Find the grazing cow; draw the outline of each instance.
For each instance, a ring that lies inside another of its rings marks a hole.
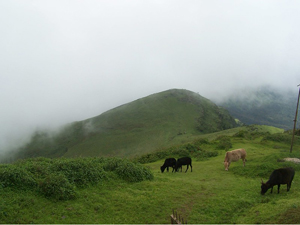
[[[287,191],[289,191],[291,187],[291,184],[295,174],[295,170],[291,167],[286,167],[288,168],[282,168],[274,170],[271,174],[269,179],[265,184],[262,179],[261,192],[261,194],[264,195],[270,187],[271,189],[271,194],[273,190],[273,186],[278,185],[278,192],[279,194],[280,185],[283,184],[287,184]]]
[[[235,150],[234,150],[226,152],[224,162],[225,170],[228,171],[231,161],[232,162],[239,161],[237,160],[241,159],[243,160],[243,164],[245,167],[246,155],[246,151],[243,149],[237,149]]]
[[[166,168],[167,168],[167,172],[169,172],[169,167],[172,167],[173,168],[172,172],[174,172],[176,164],[176,159],[174,158],[167,158],[164,163],[161,167],[161,172],[163,173],[165,169]]]
[[[192,161],[190,157],[181,157],[183,158],[179,158],[176,163],[175,173],[176,172],[177,172],[180,167],[181,169],[181,173],[182,171],[182,165],[187,165],[187,168],[185,172],[187,172],[187,171],[190,165],[191,169],[191,173],[192,171]]]

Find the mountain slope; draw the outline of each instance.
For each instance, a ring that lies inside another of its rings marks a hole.
[[[148,96],[115,108],[93,118],[71,124],[58,133],[52,134],[46,131],[40,131],[33,134],[32,141],[18,151],[17,158],[22,158],[42,156],[47,157],[58,157],[63,156],[67,157],[86,156],[129,156],[146,153],[157,149],[181,143],[191,139],[196,135],[218,131],[231,128],[237,126],[234,120],[227,111],[198,94],[185,90],[173,89]]]
[[[297,100],[297,93],[290,91],[278,91],[272,88],[268,87],[262,87],[255,90],[244,91],[244,93],[239,93],[239,95],[231,96],[226,100],[218,104],[219,105],[227,109],[234,118],[238,118],[242,123],[247,124],[269,125],[281,128],[288,130],[293,128],[293,122],[295,115],[296,106]]]

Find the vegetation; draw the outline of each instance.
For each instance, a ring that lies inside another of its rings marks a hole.
[[[299,135],[295,137],[294,153],[289,153],[290,144],[285,140],[291,139],[289,132],[277,134],[278,129],[265,126],[249,126],[243,128],[202,135],[192,141],[160,150],[131,160],[116,158],[91,157],[83,158],[62,158],[58,159],[40,158],[21,160],[12,164],[1,164],[0,169],[0,193],[2,201],[0,203],[0,222],[5,223],[59,223],[63,224],[80,223],[127,223],[170,223],[170,216],[173,208],[189,223],[212,223],[216,224],[233,223],[298,223],[300,218],[300,206],[298,200],[300,196],[300,185],[298,176],[300,172],[300,165],[290,162],[283,162],[283,157],[300,157],[299,149],[300,145]],[[290,192],[286,192],[286,185],[282,185],[280,194],[267,192],[264,196],[260,195],[260,183],[262,178],[265,182],[273,170],[285,166],[295,167],[296,173]],[[189,154],[193,161],[193,172],[161,173],[160,168],[166,156],[177,156]],[[222,140],[229,140],[232,146],[229,150],[244,147],[248,153],[246,167],[242,167],[242,161],[232,163],[228,171],[224,170],[223,162],[226,149],[222,149],[218,146]],[[219,153],[211,157],[198,157],[201,152],[210,153]]]
[[[38,131],[32,136],[31,141],[21,148],[17,150],[16,154],[6,158],[2,157],[2,162],[10,162],[20,158],[41,157],[48,157],[52,158],[61,157],[93,157],[97,156],[126,157],[148,153],[160,148],[165,148],[191,141],[201,134],[210,133],[232,128],[237,126],[237,124],[227,111],[219,107],[207,99],[195,93],[185,90],[174,89],[146,97],[115,108],[93,118],[84,121],[76,122],[67,126],[58,132]]]
[[[298,200],[300,196],[300,185],[298,177],[300,164],[283,161],[287,157],[300,158],[300,132],[296,131],[293,152],[289,152],[292,132],[271,126],[261,125],[239,126],[227,111],[197,94],[184,90],[169,90],[118,107],[91,119],[70,124],[58,132],[38,131],[33,135],[31,141],[17,151],[13,157],[2,159],[2,163],[12,164],[0,164],[0,221],[7,224],[52,223],[69,224],[76,223],[93,224],[110,223],[133,224],[131,223],[160,224],[169,223],[173,208],[189,223],[233,223],[298,223],[300,219],[300,206]],[[286,192],[286,185],[282,185],[280,194],[272,194],[260,195],[260,183],[262,178],[265,182],[273,170],[285,166],[295,167],[296,173],[290,192]],[[178,157],[188,156],[192,158],[193,172],[161,173],[159,168],[167,157]],[[223,169],[224,152],[243,147],[247,152],[246,166],[242,167],[242,161],[232,163],[228,172]],[[254,113],[268,114],[268,110],[262,110]],[[254,102],[261,103],[258,97]],[[238,117],[244,123],[243,117]]]
[[[35,158],[31,159],[21,160],[13,164],[0,165],[0,185],[2,189],[10,188],[14,190],[19,190],[19,189],[38,193],[48,198],[52,198],[58,200],[67,200],[76,198],[76,188],[85,188],[89,186],[104,182],[116,175],[121,179],[131,182],[139,182],[145,180],[153,180],[153,175],[149,169],[139,164],[131,162],[125,159],[111,158],[89,158],[69,159],[65,158],[59,159]]]
[[[242,123],[250,125],[251,124],[267,125],[282,128],[286,130],[291,129],[293,125],[293,120],[295,116],[295,113],[297,101],[297,92],[290,91],[279,91],[266,86],[255,90],[255,89],[247,90],[237,95],[231,96],[227,99],[218,104],[227,109],[233,117],[238,118]]]

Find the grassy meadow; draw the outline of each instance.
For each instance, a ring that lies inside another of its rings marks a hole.
[[[6,171],[12,171],[5,182],[0,180],[0,219],[1,223],[48,223],[66,224],[79,223],[108,224],[112,223],[141,224],[161,224],[170,223],[170,217],[173,208],[189,223],[193,224],[210,223],[220,224],[229,223],[251,224],[260,223],[300,223],[300,165],[289,162],[279,162],[286,157],[295,157],[300,158],[300,139],[296,137],[293,153],[289,153],[291,136],[276,128],[264,126],[250,126],[240,130],[230,130],[204,136],[200,136],[192,142],[166,149],[161,149],[144,157],[131,160],[111,158],[43,159],[19,161],[13,164],[1,164],[0,171],[2,179]],[[286,166],[295,167],[296,173],[290,192],[286,192],[286,185],[282,185],[278,195],[275,186],[272,195],[269,190],[263,197],[260,193],[261,178],[266,182],[272,170]],[[193,171],[173,173],[167,172],[161,173],[160,168],[166,157],[173,156],[177,158],[184,154],[191,155],[193,162]],[[238,148],[245,148],[248,154],[245,168],[241,161],[232,163],[228,171],[224,170],[223,161],[226,150],[232,150]],[[35,183],[28,178],[21,178],[34,173]],[[57,192],[50,188],[61,182]],[[136,163],[143,160],[144,164]]]

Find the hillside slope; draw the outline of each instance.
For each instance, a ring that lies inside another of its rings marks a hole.
[[[234,120],[227,111],[198,94],[186,90],[172,89],[142,98],[115,108],[95,117],[69,125],[59,132],[55,134],[44,131],[36,132],[29,143],[20,149],[16,155],[17,158],[23,158],[43,156],[46,157],[59,157],[63,156],[67,157],[88,156],[129,156],[141,154],[165,147],[184,142],[191,139],[196,135],[214,132],[232,128],[237,126]]]
[[[297,92],[293,92],[289,90],[283,91],[278,90],[268,87],[263,87],[253,90],[247,90],[242,92],[237,95],[231,96],[227,99],[217,104],[227,109],[234,118],[238,118],[241,122],[248,125],[253,124],[274,126],[288,130],[293,128],[293,122],[295,115],[296,106],[297,100]]]

